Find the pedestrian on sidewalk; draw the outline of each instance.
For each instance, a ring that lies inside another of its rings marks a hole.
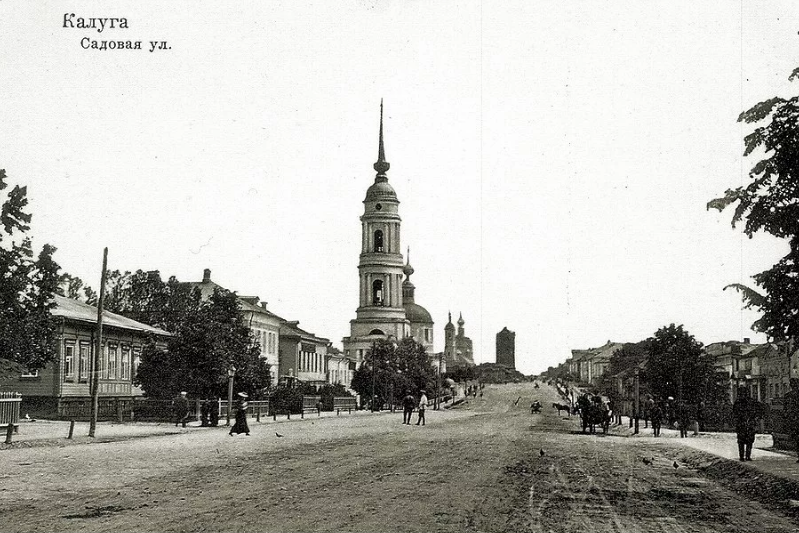
[[[418,406],[418,419],[416,425],[420,425],[425,426],[425,411],[428,400],[425,390],[420,390],[421,395]]]
[[[189,415],[189,403],[186,391],[181,391],[179,395],[173,401],[173,405],[175,416],[175,424],[176,428],[180,423],[184,429],[185,428]]]
[[[659,403],[653,401],[650,407],[650,418],[652,426],[653,432],[654,437],[660,437],[661,424],[663,413]]]
[[[784,396],[783,405],[783,417],[786,431],[794,445],[798,457],[797,462],[799,462],[799,379],[795,378],[790,378],[790,391]]]
[[[403,399],[403,424],[410,425],[414,408],[416,404],[416,400],[412,394],[410,389],[406,390],[406,395]]]
[[[690,422],[690,411],[689,407],[685,401],[679,401],[677,408],[677,422],[679,426],[680,436],[682,438],[686,438],[688,435],[688,429]]]
[[[235,431],[236,434],[244,433],[248,436],[251,434],[247,422],[247,410],[249,406],[247,401],[248,397],[247,393],[243,392],[240,392],[234,405],[236,410],[235,415],[235,422],[229,433],[231,437]]]
[[[737,397],[733,405],[733,416],[735,423],[735,427],[740,461],[751,461],[751,452],[755,437],[757,421],[761,416],[758,402],[750,397],[747,387],[739,387]]]

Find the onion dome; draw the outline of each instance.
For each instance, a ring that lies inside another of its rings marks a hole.
[[[462,316],[462,313],[461,313],[457,323],[462,328],[465,323],[465,322]]]
[[[445,326],[445,330],[454,330],[454,326],[455,327],[452,323],[451,316],[451,312],[449,312],[448,315],[448,322]]]

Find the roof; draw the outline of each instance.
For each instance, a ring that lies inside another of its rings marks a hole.
[[[425,308],[418,304],[414,303],[408,303],[404,302],[403,306],[405,310],[406,318],[412,323],[433,324],[433,320],[431,315]]]
[[[314,334],[306,331],[298,327],[298,322],[292,321],[284,321],[280,327],[279,333],[281,337],[292,337],[290,336],[298,337],[317,342],[326,344],[330,342],[329,339],[315,336]]]
[[[9,359],[0,358],[0,380],[3,380],[13,378],[17,378],[26,371],[24,366],[16,362]]]
[[[241,297],[237,297],[239,303],[242,311],[256,313],[273,317],[281,321],[285,321],[285,319],[273,313],[267,309],[261,306],[253,304]]]
[[[52,310],[52,315],[62,317],[67,320],[69,320],[93,324],[97,322],[97,307],[72,299],[56,295],[55,298],[56,307]],[[103,310],[103,320],[104,326],[114,327],[131,331],[135,331],[162,336],[171,336],[172,334],[162,329],[145,324],[108,311]]]
[[[571,349],[573,362],[586,361],[600,361],[605,360],[609,361],[613,353],[622,347],[624,343],[609,341],[605,345],[596,348],[582,349]]]

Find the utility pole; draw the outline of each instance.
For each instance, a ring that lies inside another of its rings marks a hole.
[[[634,412],[635,420],[634,422],[635,426],[634,430],[634,434],[639,434],[640,401],[640,383],[639,368],[635,368],[634,373]]]
[[[108,247],[104,247],[100,288],[97,312],[97,330],[94,354],[92,365],[92,374],[90,390],[92,398],[91,409],[91,415],[89,431],[88,437],[95,437],[99,406],[99,380],[100,358],[102,356],[103,314],[103,310],[105,293],[107,262]]]

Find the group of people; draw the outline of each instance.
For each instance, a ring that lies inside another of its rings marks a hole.
[[[187,396],[187,391],[181,391],[179,395],[172,401],[173,417],[176,426],[181,425],[184,429],[191,416],[191,404]],[[247,427],[246,414],[248,406],[247,397],[247,393],[241,392],[238,395],[234,405],[236,423],[231,430],[230,434],[243,432],[249,435],[249,428]],[[218,426],[219,419],[217,406],[215,401],[201,401],[200,408],[200,421],[202,427],[214,427]]]
[[[418,417],[416,425],[425,425],[425,412],[428,401],[425,390],[420,390],[420,399],[417,401],[408,388],[402,402],[403,408],[403,424],[410,426],[414,409],[418,409]]]

